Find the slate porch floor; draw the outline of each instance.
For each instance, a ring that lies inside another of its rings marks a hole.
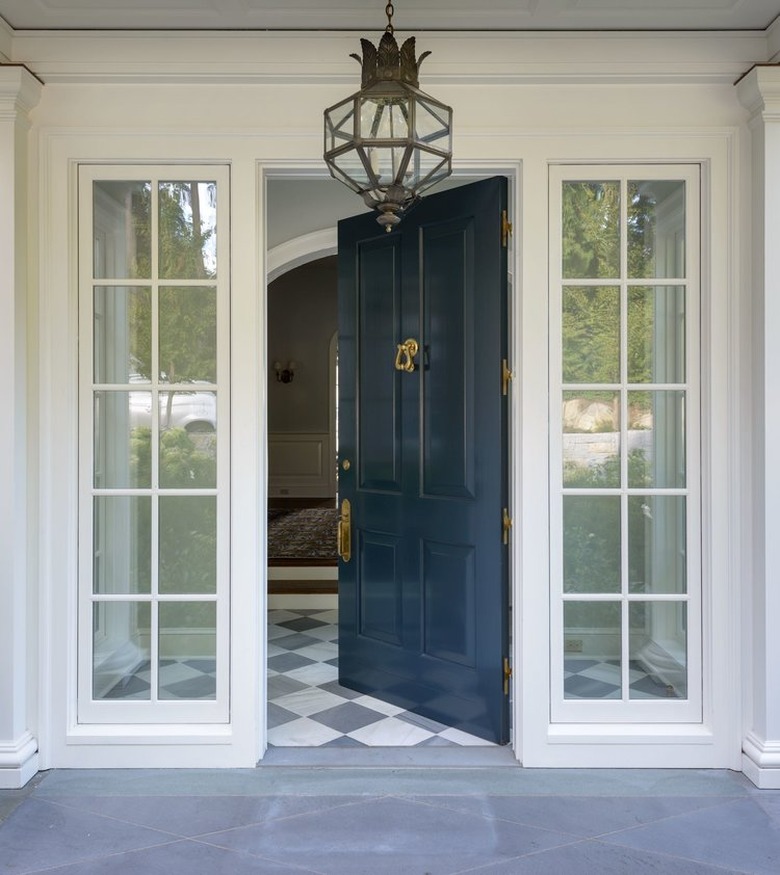
[[[361,766],[317,765],[289,759],[250,770],[57,770],[39,776],[25,791],[0,791],[0,873],[103,873],[273,875],[385,875],[451,875],[468,872],[494,875],[612,873],[780,873],[780,791],[758,791],[741,775],[729,771],[681,770],[527,770],[498,760],[457,767],[433,760],[399,766],[390,754],[376,753]]]

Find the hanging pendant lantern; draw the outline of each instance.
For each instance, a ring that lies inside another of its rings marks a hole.
[[[352,55],[362,66],[361,90],[324,111],[325,141],[324,158],[332,176],[362,196],[366,205],[379,211],[378,221],[389,233],[424,191],[451,174],[451,143],[452,109],[419,89],[418,67],[431,52],[425,52],[417,59],[415,53],[415,38],[410,36],[399,49],[392,24],[393,5],[390,1],[386,7],[388,23],[378,47],[366,39],[360,39],[364,56]]]

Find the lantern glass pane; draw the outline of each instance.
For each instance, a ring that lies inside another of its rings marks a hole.
[[[361,159],[360,154],[357,149],[351,149],[331,159],[331,164],[358,185],[360,190],[369,186],[370,182],[369,176]]]
[[[326,151],[342,146],[354,138],[354,101],[350,99],[326,111],[325,116]]]
[[[415,152],[409,169],[412,171],[406,184],[410,187],[414,186],[418,192],[425,190],[450,174],[450,159],[418,148]]]
[[[408,121],[409,117],[408,100],[402,97],[384,97],[375,96],[361,99],[359,127],[359,134],[364,140],[379,139],[408,139],[410,135]]]
[[[418,99],[416,103],[415,128],[415,139],[425,144],[447,152],[451,151],[451,110],[433,101],[422,99]]]
[[[333,178],[343,183],[357,193],[360,193],[362,189],[356,182],[346,175],[339,168],[334,166],[329,160],[327,163],[331,174]]]
[[[366,149],[371,170],[376,176],[376,186],[386,186],[393,182],[406,183],[405,177],[398,179],[399,172],[402,168],[406,147],[370,147]]]

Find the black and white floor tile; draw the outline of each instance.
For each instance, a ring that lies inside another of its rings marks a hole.
[[[440,746],[492,746],[489,742],[338,685],[337,610],[269,610],[268,645],[268,735],[271,746],[330,747]]]

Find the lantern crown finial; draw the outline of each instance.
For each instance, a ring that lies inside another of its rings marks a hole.
[[[360,39],[364,57],[354,54],[349,55],[361,63],[362,75],[361,88],[367,88],[376,82],[392,80],[400,81],[417,88],[419,87],[419,68],[422,62],[431,52],[424,52],[417,60],[415,48],[415,37],[408,37],[400,47],[391,31],[386,30],[381,39],[378,48],[368,39]]]

